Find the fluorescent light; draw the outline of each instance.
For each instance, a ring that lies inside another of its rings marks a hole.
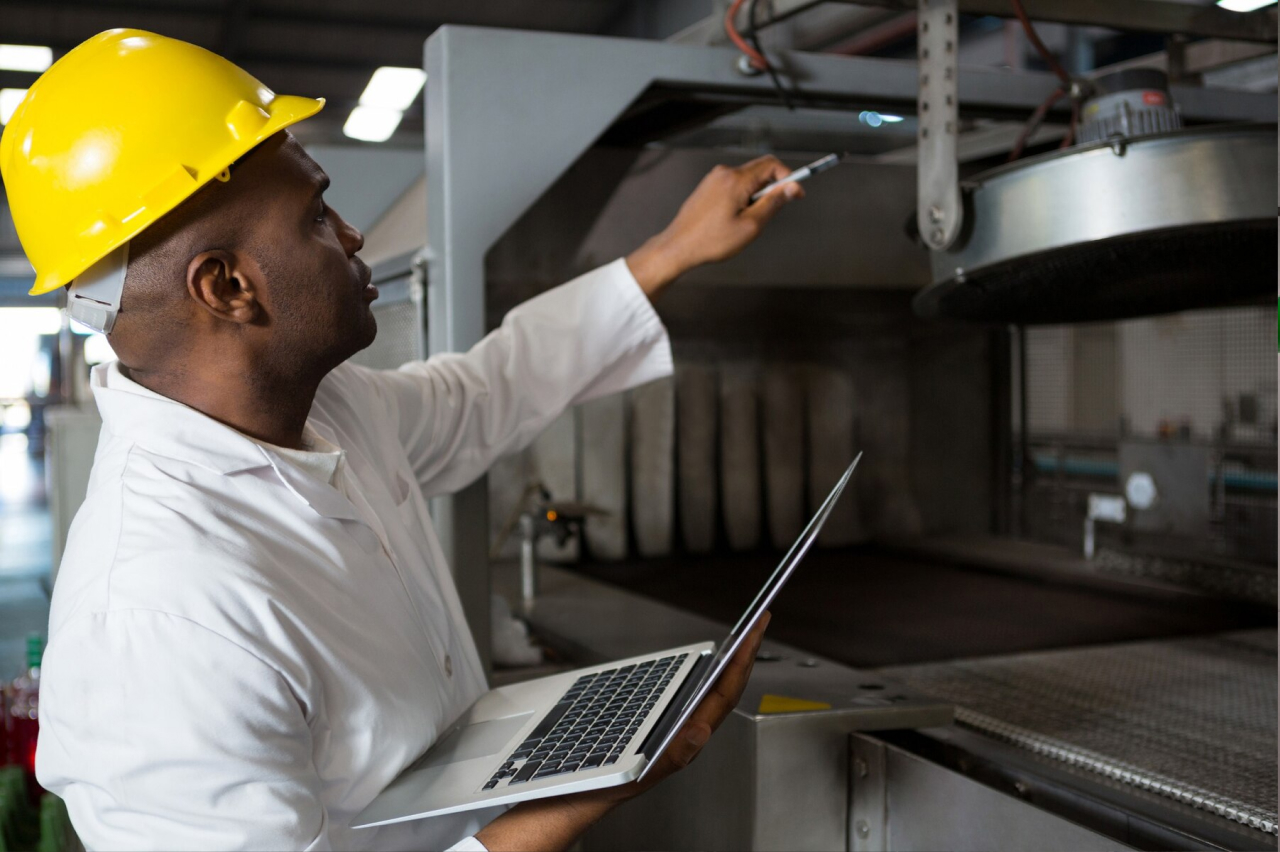
[[[1229,11],[1238,12],[1250,12],[1274,4],[1277,0],[1218,0],[1218,6]]]
[[[43,46],[0,44],[0,69],[6,70],[32,72],[44,72],[52,63],[52,48]]]
[[[55,307],[24,307],[4,309],[4,313],[0,315],[0,329],[3,329],[6,337],[11,334],[27,333],[33,335],[48,335],[58,333],[61,327],[61,311]]]
[[[904,120],[902,116],[891,114],[886,114],[875,111],[864,111],[859,114],[859,120],[863,123],[874,128],[879,127],[883,124],[888,123],[898,123]]]
[[[359,100],[361,106],[376,107],[403,111],[410,107],[422,89],[427,75],[423,70],[417,68],[384,66],[376,69]]]
[[[7,124],[27,93],[28,89],[0,88],[0,125]]]
[[[403,113],[397,109],[389,109],[362,105],[353,109],[343,127],[343,131],[346,136],[364,141],[381,142],[389,138],[394,132],[400,123]]]

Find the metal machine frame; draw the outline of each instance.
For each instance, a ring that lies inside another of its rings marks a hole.
[[[430,259],[427,295],[428,350],[432,353],[465,350],[480,340],[486,332],[485,256],[492,245],[582,154],[603,137],[617,144],[642,144],[745,105],[775,101],[769,79],[741,74],[734,49],[648,41],[445,25],[429,38],[424,49],[427,81],[426,154]],[[803,92],[802,104],[854,111],[876,107],[913,113],[920,94],[918,65],[911,61],[792,52],[786,55],[787,70]],[[482,657],[488,664],[490,582],[487,551],[487,493],[484,479],[458,493],[433,502],[434,519]],[[964,68],[956,72],[956,99],[966,116],[1024,119],[1059,84],[1053,74]],[[1171,89],[1187,124],[1238,121],[1276,121],[1277,105],[1273,95],[1178,86]]]

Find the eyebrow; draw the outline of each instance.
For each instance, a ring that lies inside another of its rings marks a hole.
[[[313,199],[323,194],[331,185],[331,180],[328,175],[323,174],[315,181],[315,185],[310,197]]]
[[[319,178],[314,181],[313,189],[308,198],[306,208],[310,210],[315,201],[321,197],[331,184],[331,179],[326,175],[322,174]]]

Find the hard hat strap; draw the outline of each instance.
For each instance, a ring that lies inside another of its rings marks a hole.
[[[111,252],[73,280],[69,288],[68,301],[68,310],[72,318],[98,332],[110,333],[119,310],[128,261],[128,242]]]

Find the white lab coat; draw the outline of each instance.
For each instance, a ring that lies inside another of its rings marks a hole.
[[[567,406],[669,374],[672,357],[664,328],[621,259],[525,303],[473,349],[382,372],[344,364],[321,383],[307,424],[345,452],[345,480],[352,499],[243,435],[182,404],[142,392],[113,363],[95,368],[92,387],[104,423],[85,503],[75,519],[54,592],[43,676],[37,774],[42,785],[65,798],[75,827],[90,849],[443,849],[464,839],[501,811],[490,810],[363,830],[349,829],[350,820],[487,688],[450,573],[427,513],[427,497],[456,491],[480,476],[495,458],[524,446]]]

